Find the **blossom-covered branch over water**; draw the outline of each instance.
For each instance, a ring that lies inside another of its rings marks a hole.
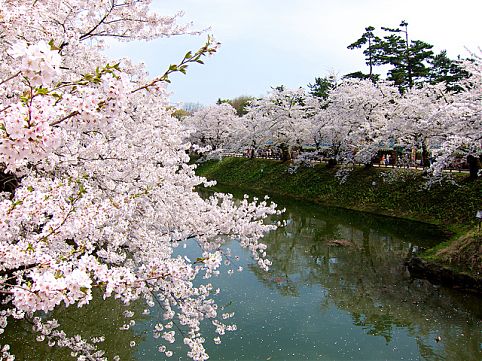
[[[207,279],[215,273],[225,255],[223,245],[226,239],[234,238],[250,251],[261,268],[269,267],[264,245],[258,242],[265,232],[277,227],[264,219],[278,212],[274,204],[256,200],[235,202],[230,195],[217,194],[203,200],[195,191],[196,187],[210,183],[195,175],[187,153],[191,146],[186,140],[187,129],[171,115],[165,83],[170,72],[185,71],[188,63],[202,62],[201,58],[216,51],[217,44],[212,38],[197,52],[187,55],[178,66],[171,66],[163,78],[149,80],[143,67],[126,61],[120,63],[107,60],[101,52],[104,38],[111,37],[121,40],[145,40],[193,32],[191,27],[177,24],[179,15],[162,16],[149,11],[150,1],[108,0],[91,1],[65,0],[12,1],[0,0],[0,49],[2,60],[0,67],[0,165],[3,179],[14,179],[15,187],[2,186],[0,196],[0,289],[3,305],[0,315],[1,333],[12,320],[26,318],[32,320],[35,332],[51,346],[68,347],[81,359],[103,359],[102,343],[95,344],[76,335],[67,335],[57,321],[48,319],[49,312],[60,306],[80,307],[92,301],[94,289],[98,289],[103,298],[114,297],[127,304],[140,298],[152,307],[158,302],[164,312],[154,331],[159,334],[159,349],[167,356],[173,355],[168,346],[178,337],[183,338],[189,356],[196,360],[207,359],[200,323],[208,318],[219,335],[233,328],[218,312],[212,296],[215,292]],[[198,261],[173,255],[173,251],[182,240],[195,238],[199,247]],[[16,351],[3,344],[3,358],[12,358]],[[174,322],[180,330],[165,329]],[[193,286],[196,278],[204,279],[199,286]],[[37,317],[40,311],[46,312],[48,316]]]

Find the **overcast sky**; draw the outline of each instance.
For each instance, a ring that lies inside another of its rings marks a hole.
[[[345,47],[360,37],[366,26],[384,27],[397,27],[402,19],[408,22],[410,39],[423,40],[433,45],[436,52],[446,49],[450,58],[469,56],[465,48],[475,51],[482,45],[482,1],[477,0],[299,0],[153,0],[154,7],[164,14],[173,14],[178,10],[183,10],[185,14],[180,22],[193,22],[196,29],[211,28],[210,32],[223,44],[217,54],[207,60],[205,65],[191,65],[187,75],[173,75],[170,87],[173,102],[212,104],[219,98],[234,98],[241,95],[262,96],[273,86],[284,85],[290,88],[305,87],[317,77],[321,77],[334,73],[340,75],[359,70],[367,72],[362,50],[349,50]],[[149,43],[120,43],[111,47],[110,55],[118,57],[125,56],[145,63],[151,75],[155,76],[165,71],[169,64],[179,62],[188,50],[196,50],[203,45],[207,34],[200,36],[188,36],[157,40]]]

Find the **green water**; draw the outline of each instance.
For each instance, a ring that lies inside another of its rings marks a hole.
[[[269,258],[274,262],[269,272],[258,270],[245,252],[233,243],[229,245],[240,258],[230,269],[242,265],[245,271],[229,275],[224,273],[212,282],[224,290],[216,300],[227,312],[236,312],[234,320],[239,330],[225,334],[221,345],[214,345],[212,339],[215,335],[209,330],[205,335],[207,348],[212,360],[421,360],[478,361],[482,359],[481,298],[436,286],[424,281],[411,279],[403,264],[408,254],[433,245],[445,237],[439,230],[425,224],[297,202],[284,203],[287,226],[266,236],[264,240],[269,246]],[[150,330],[163,312],[154,309],[149,316],[139,317],[130,331],[118,331],[126,319],[117,316],[124,309],[114,301],[103,306],[97,303],[85,310],[71,309],[60,312],[65,331],[79,327],[91,337],[105,332],[108,340],[104,344],[108,357],[118,353],[125,360],[164,360],[164,355],[157,352],[159,341],[153,338]],[[9,328],[10,335],[4,337],[20,355],[17,360],[64,360],[70,354],[51,350],[45,345],[35,342],[27,323],[23,322]],[[175,356],[170,360],[187,360],[183,346],[174,343]],[[196,257],[199,251],[194,247],[187,247],[187,256]],[[137,347],[132,348],[127,345],[131,339],[136,340]],[[142,307],[137,305],[138,310],[137,315],[141,315]]]

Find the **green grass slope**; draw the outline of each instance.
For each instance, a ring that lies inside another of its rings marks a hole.
[[[226,158],[221,161],[209,161],[198,166],[197,174],[216,180],[221,184],[234,186],[274,194],[287,196],[330,205],[406,218],[442,225],[453,231],[463,230],[474,225],[476,211],[481,207],[482,185],[481,180],[469,180],[466,174],[453,173],[456,184],[449,182],[435,185],[428,189],[424,188],[426,181],[420,171],[385,168],[355,168],[342,184],[335,176],[337,170],[320,163],[314,167],[301,167],[295,172],[290,172],[288,164],[270,160],[238,158]]]

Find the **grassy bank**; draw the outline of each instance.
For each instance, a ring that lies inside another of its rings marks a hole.
[[[271,160],[236,158],[226,158],[221,161],[209,161],[198,166],[198,174],[217,181],[221,184],[234,186],[252,190],[291,197],[329,205],[399,217],[440,225],[455,236],[441,248],[449,247],[458,238],[464,237],[464,244],[467,244],[467,235],[474,234],[471,250],[480,250],[480,238],[472,232],[476,227],[475,212],[481,207],[482,181],[468,179],[468,175],[453,173],[453,179],[456,183],[447,182],[432,186],[429,190],[424,187],[426,182],[421,172],[412,170],[383,168],[358,168],[351,172],[342,184],[335,176],[337,169],[329,168],[322,163],[312,167],[301,167],[295,172],[290,172],[290,165]],[[464,265],[464,260],[450,252],[450,257],[445,253],[440,253],[441,249],[436,249],[426,254],[433,261],[451,263],[455,268],[473,271],[473,256],[470,265]],[[457,264],[448,260],[460,259]]]

